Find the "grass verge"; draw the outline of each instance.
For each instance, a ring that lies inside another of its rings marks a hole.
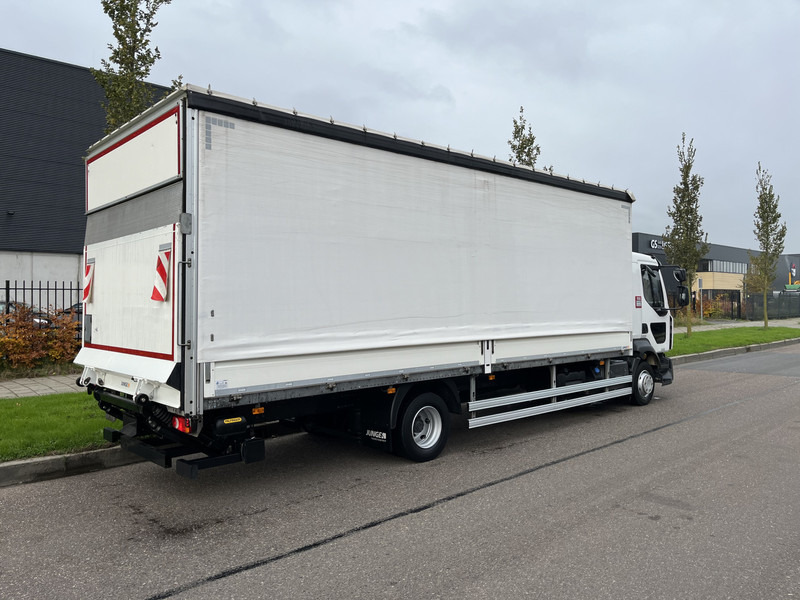
[[[112,425],[98,407],[96,401],[84,392],[25,398],[0,398],[0,462],[47,455],[64,454],[106,447],[111,445],[103,439],[102,431],[105,426],[121,426],[121,422],[117,421]]]
[[[766,329],[762,327],[734,327],[734,328],[693,332],[690,338],[685,334],[675,334],[673,348],[667,355],[671,357],[704,352],[718,349],[740,347],[755,344],[760,344],[800,337],[800,329],[785,327],[770,327]]]

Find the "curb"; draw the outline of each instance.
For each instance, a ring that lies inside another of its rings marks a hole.
[[[70,476],[143,462],[142,458],[118,447],[97,450],[74,454],[34,458],[0,463],[0,488]],[[686,364],[766,350],[800,343],[800,338],[796,338],[768,343],[716,350],[707,352],[680,356],[672,358],[673,367]]]
[[[42,457],[0,463],[0,488],[81,474],[135,463],[144,461],[140,457],[128,452],[117,446],[112,448],[95,450],[73,454]]]

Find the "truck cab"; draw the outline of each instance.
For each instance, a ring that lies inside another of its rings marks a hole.
[[[688,288],[684,285],[686,274],[684,269],[660,264],[655,258],[639,253],[632,253],[633,307],[633,351],[631,370],[633,377],[633,403],[638,404],[647,404],[653,396],[655,381],[665,385],[672,383],[673,377],[672,362],[665,354],[672,349],[674,329],[673,309],[669,305],[667,283],[675,293],[677,307],[687,306],[688,302]]]

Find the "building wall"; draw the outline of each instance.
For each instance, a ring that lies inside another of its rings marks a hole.
[[[85,180],[83,158],[88,147],[103,136],[105,116],[101,103],[105,96],[87,68],[0,49],[0,110],[3,116],[3,129],[0,138],[0,154],[3,158],[3,168],[0,172],[0,251],[26,253],[82,254],[85,225]],[[0,277],[9,277],[0,271]]]
[[[703,272],[698,274],[698,279],[702,279],[703,287],[704,290],[742,290],[743,275],[730,273]],[[691,290],[696,292],[699,288],[699,281],[696,280]]]
[[[5,280],[32,283],[37,286],[39,282],[62,282],[79,284],[81,280],[81,254],[75,254],[17,252],[0,251],[0,284],[4,284]]]

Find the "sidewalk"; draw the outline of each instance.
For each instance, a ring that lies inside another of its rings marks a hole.
[[[729,320],[720,319],[716,320],[705,319],[703,322],[694,322],[692,326],[692,332],[723,329],[737,327],[763,327],[763,321]],[[796,317],[782,319],[773,319],[769,320],[769,327],[788,327],[800,329],[800,318]],[[674,331],[676,334],[681,333],[686,333],[687,328],[684,326],[676,326]]]
[[[0,398],[15,398],[67,393],[81,392],[85,392],[85,388],[82,388],[76,385],[77,374],[65,375],[32,378],[28,378],[9,380],[0,380]]]

